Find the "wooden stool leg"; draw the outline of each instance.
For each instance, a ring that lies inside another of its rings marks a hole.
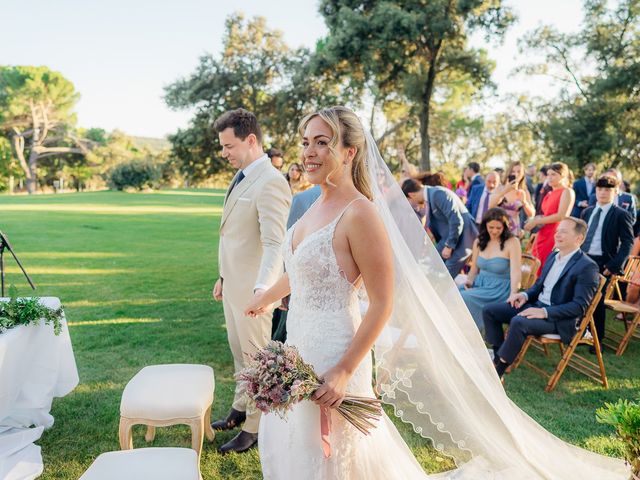
[[[151,425],[147,425],[147,431],[145,435],[145,440],[148,442],[152,442],[155,438],[156,431],[156,427]]]
[[[121,450],[126,450],[133,449],[132,434],[132,427],[133,425],[128,418],[121,417],[119,427],[119,436],[120,446]]]
[[[194,419],[190,423],[192,434],[192,449],[196,451],[199,459],[201,454],[201,452],[204,436],[204,422],[204,416]]]
[[[208,441],[213,442],[215,438],[215,433],[211,426],[210,419],[211,410],[211,406],[210,405],[205,414],[204,421],[204,432]]]

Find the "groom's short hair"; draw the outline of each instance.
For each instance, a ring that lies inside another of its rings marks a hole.
[[[228,128],[232,128],[236,137],[245,140],[248,135],[253,134],[256,136],[258,143],[262,144],[262,133],[256,117],[254,114],[242,108],[239,108],[234,110],[228,111],[223,114],[214,121],[214,128],[217,133],[220,133]]]

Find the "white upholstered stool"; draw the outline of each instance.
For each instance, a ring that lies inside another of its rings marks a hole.
[[[133,377],[125,387],[121,401],[119,435],[121,450],[133,449],[132,435],[131,431],[133,426],[138,424],[147,425],[146,442],[154,441],[156,427],[185,424],[190,426],[192,433],[192,449],[196,451],[199,458],[205,433],[210,442],[214,440],[215,435],[210,425],[210,414],[215,385],[213,368],[205,365],[170,364],[145,367]]]
[[[86,472],[81,476],[79,480],[140,480],[144,479],[163,480],[201,480],[199,469],[198,456],[194,450],[186,448],[142,448],[142,449],[104,453],[98,456]]]

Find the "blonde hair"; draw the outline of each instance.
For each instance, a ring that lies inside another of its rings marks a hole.
[[[314,117],[319,117],[329,125],[333,134],[328,146],[331,153],[331,157],[335,164],[335,168],[326,176],[326,182],[330,185],[335,186],[331,181],[331,176],[341,168],[341,161],[336,148],[340,142],[343,148],[356,148],[356,153],[352,161],[351,173],[354,185],[358,191],[370,200],[373,199],[372,190],[365,160],[366,154],[366,142],[364,129],[357,115],[351,110],[343,106],[335,106],[317,111],[306,116],[301,120],[298,129],[302,137],[308,124]]]

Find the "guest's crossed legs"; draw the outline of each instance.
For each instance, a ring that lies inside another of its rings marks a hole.
[[[496,354],[507,364],[512,364],[521,349],[528,335],[540,335],[557,332],[556,324],[545,319],[530,319],[517,314],[530,307],[540,307],[539,303],[531,304],[527,303],[519,308],[514,308],[508,302],[488,304],[483,310],[483,316],[485,327],[485,338],[493,347]],[[504,336],[503,324],[509,324],[509,330],[506,340]]]

